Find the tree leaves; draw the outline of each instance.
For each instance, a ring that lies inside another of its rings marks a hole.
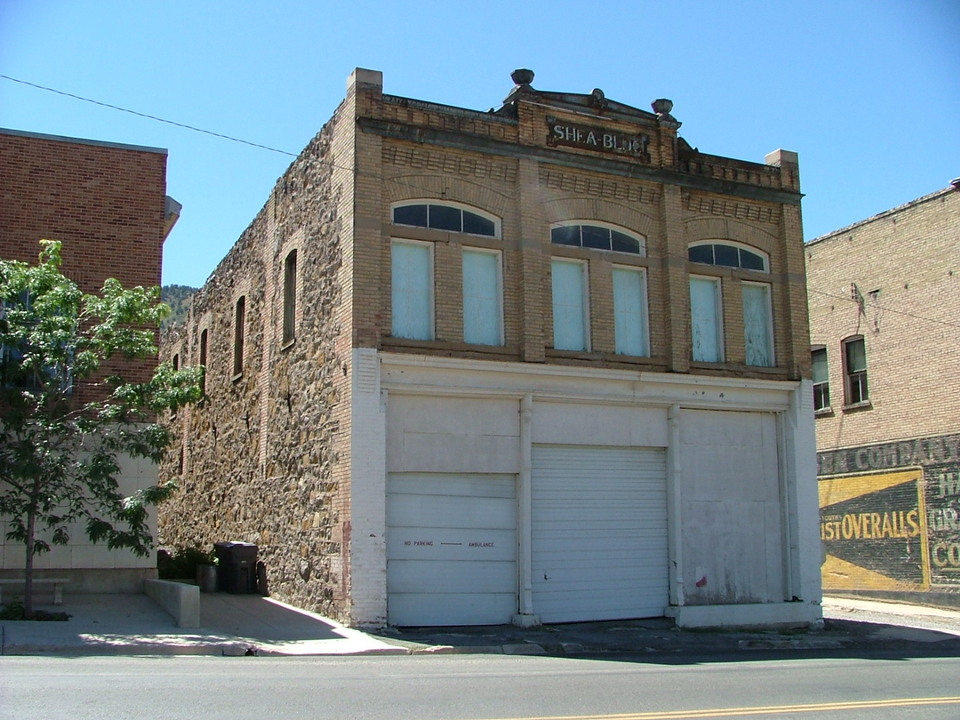
[[[143,458],[158,462],[173,436],[154,422],[155,414],[200,400],[202,368],[175,369],[162,363],[147,382],[129,380],[120,372],[103,378],[101,369],[110,358],[155,358],[156,328],[170,310],[160,302],[160,288],[125,288],[115,278],[106,280],[99,295],[83,294],[75,283],[61,273],[61,243],[44,240],[37,265],[0,260],[0,515],[7,521],[7,538],[24,543],[28,611],[32,611],[31,582],[34,555],[70,541],[70,528],[81,525],[92,542],[105,541],[109,549],[126,548],[143,557],[152,546],[146,507],[167,497],[174,486],[150,487],[125,498],[119,490],[120,457]],[[80,382],[103,389],[96,399],[80,405],[74,391]]]

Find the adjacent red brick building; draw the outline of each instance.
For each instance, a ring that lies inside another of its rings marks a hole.
[[[126,287],[160,285],[163,241],[178,217],[180,205],[165,195],[167,150],[161,149],[0,129],[0,257],[36,263],[42,238],[62,241],[63,272],[88,293],[98,292],[106,278],[115,277]],[[104,570],[125,570],[110,573],[111,578],[133,581],[154,570],[154,559],[139,559],[125,551],[110,551],[98,546],[72,544],[38,557],[38,568],[49,568],[58,574],[76,570],[76,586],[104,587]],[[156,469],[140,462],[123,468],[124,489],[156,482]],[[21,567],[23,547],[15,545],[0,545],[0,573]],[[131,379],[148,379],[157,360],[153,359],[126,366],[124,374]],[[93,387],[77,388],[78,403],[90,398]]]

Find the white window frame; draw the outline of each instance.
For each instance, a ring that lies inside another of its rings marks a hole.
[[[870,397],[865,336],[861,335],[854,335],[843,339],[841,343],[844,380],[844,407],[855,408],[871,406]],[[849,350],[851,346],[858,343],[861,345],[863,350],[863,368],[856,370],[850,367],[849,356]],[[855,388],[857,397],[853,397]]]
[[[581,352],[589,352],[591,347],[590,328],[589,281],[586,262],[584,261],[553,256],[551,260],[551,277],[553,320],[554,349]],[[582,347],[560,347],[557,342],[557,336],[558,320],[557,307],[571,305],[567,303],[558,303],[558,289],[556,283],[556,275],[555,270],[558,265],[576,266],[580,269],[581,285],[580,309],[582,317]]]
[[[398,238],[391,238],[391,335],[400,339],[421,340],[435,340],[435,300],[434,243]],[[428,265],[426,269],[427,283],[428,330],[427,337],[412,337],[406,334],[398,334],[397,320],[398,316],[396,309],[398,305],[398,287],[396,281],[396,271],[394,263],[394,249],[398,246],[419,247],[427,249]]]
[[[772,287],[770,283],[766,283],[743,281],[741,285],[741,300],[745,295],[745,289],[749,287],[758,287],[764,290],[764,327],[765,337],[769,359],[769,363],[763,364],[751,363],[747,346],[748,340],[748,321],[745,302],[743,304],[745,364],[751,367],[776,367],[776,360],[772,308]]]
[[[725,361],[724,334],[724,325],[723,320],[724,314],[722,296],[722,282],[720,278],[711,276],[689,275],[690,284],[691,328],[691,357],[694,362],[708,362],[721,363]],[[694,319],[694,307],[693,284],[696,281],[708,282],[714,286],[714,321],[715,343],[717,350],[717,357],[713,359],[698,358],[696,352],[697,344],[694,339],[697,331],[697,324]]]
[[[648,285],[646,268],[634,266],[614,265],[612,269],[612,277],[614,312],[615,346],[615,353],[640,357],[650,357],[649,318]],[[617,273],[630,273],[639,277],[640,285],[640,306],[635,314],[618,307],[617,301],[616,282]],[[642,345],[641,352],[627,352],[621,344],[621,334],[619,330],[621,321],[626,320],[621,316],[628,315],[639,315],[640,329],[640,340]]]
[[[503,284],[502,251],[468,246],[464,246],[462,250],[461,265],[463,288],[463,313],[464,329],[464,343],[495,346],[503,346],[505,342],[504,333],[503,302]],[[466,290],[466,273],[465,269],[468,255],[480,255],[493,256],[495,260],[495,285],[494,289],[496,305],[496,337],[483,339],[469,338],[467,326],[468,310],[468,296]]]
[[[813,385],[814,397],[814,409],[815,413],[829,413],[831,409],[829,371],[829,351],[825,345],[811,347],[811,376]],[[825,379],[818,380],[815,374],[816,364],[813,357],[818,353],[823,353]],[[819,395],[821,401],[826,397],[826,402],[818,407],[817,404],[818,389],[822,389]]]

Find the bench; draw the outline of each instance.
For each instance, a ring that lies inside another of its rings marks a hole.
[[[53,585],[54,596],[53,601],[53,605],[61,605],[63,601],[63,586],[70,581],[66,578],[45,578],[34,578],[33,583],[34,587],[41,585]],[[8,578],[6,579],[0,579],[0,603],[2,603],[2,589],[4,585],[25,585],[25,580],[21,578]]]

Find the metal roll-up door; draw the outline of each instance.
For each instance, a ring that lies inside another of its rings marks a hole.
[[[533,447],[532,504],[532,558],[533,610],[545,623],[618,619],[662,616],[668,603],[668,554],[665,453],[662,449],[537,445]]]
[[[509,624],[517,610],[516,480],[514,475],[448,474],[402,474],[389,474],[387,502],[387,565],[388,623],[398,626],[435,626]]]

